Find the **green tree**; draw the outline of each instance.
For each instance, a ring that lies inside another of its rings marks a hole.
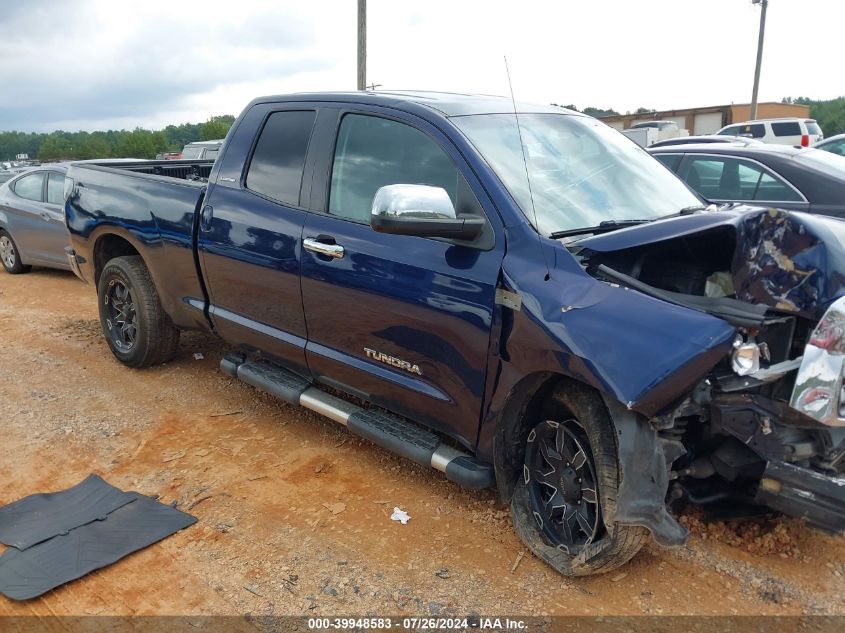
[[[93,132],[86,140],[83,149],[81,158],[88,159],[108,158],[112,156],[112,148],[106,136],[103,132]]]
[[[25,154],[44,161],[119,157],[154,158],[157,153],[168,151],[179,151],[188,143],[204,139],[209,140],[224,137],[236,118],[231,115],[214,116],[204,123],[185,123],[178,125],[168,125],[162,130],[153,131],[140,128],[133,130],[112,130],[88,132],[69,132],[58,130],[48,133],[31,133],[16,131],[0,131],[0,160],[13,160],[17,154]]]
[[[115,157],[127,158],[150,159],[155,158],[155,155],[166,148],[166,138],[162,132],[154,132],[140,128],[137,128],[131,132],[121,131],[119,135],[115,150]]]
[[[816,120],[826,136],[831,136],[845,132],[845,95],[837,98],[829,100],[815,100],[804,97],[785,97],[781,103],[792,103],[810,106],[810,117]]]
[[[43,161],[59,160],[72,158],[72,144],[63,131],[57,131],[48,135],[44,140],[39,149],[38,158]]]
[[[207,140],[224,139],[235,119],[230,115],[224,115],[222,116],[212,116],[207,122],[202,125],[201,134],[201,140]]]
[[[584,114],[595,117],[611,116],[615,115],[619,115],[619,113],[613,109],[606,109],[598,108],[590,106],[591,107],[586,107],[583,111]]]

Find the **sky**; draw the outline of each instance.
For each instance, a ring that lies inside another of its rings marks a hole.
[[[129,2],[114,0],[0,0],[0,130],[36,131],[159,128],[172,123],[201,122],[216,114],[236,114],[256,96],[294,92],[356,89],[356,0],[182,0]],[[514,93],[518,101],[610,108],[623,112],[642,107],[665,109],[750,102],[760,9],[748,0],[368,0],[368,84],[378,84],[378,90],[417,89],[509,95],[504,59],[508,60]],[[760,101],[779,101],[787,95],[824,99],[845,95],[841,25],[845,24],[845,3],[840,0],[770,0],[760,87]]]

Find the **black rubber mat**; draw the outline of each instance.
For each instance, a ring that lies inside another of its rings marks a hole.
[[[0,543],[15,547],[22,550],[41,542],[96,520],[103,520],[113,511],[129,503],[135,499],[132,493],[124,492],[110,485],[97,475],[91,474],[81,483],[64,491],[53,493],[32,495],[0,508]]]
[[[104,521],[95,521],[71,530],[67,534],[56,536],[22,551],[12,548],[6,550],[0,558],[0,592],[14,600],[26,600],[39,596],[61,585],[115,562],[131,553],[144,548],[196,522],[196,518],[138,493],[127,493],[133,498],[131,502],[111,512]]]

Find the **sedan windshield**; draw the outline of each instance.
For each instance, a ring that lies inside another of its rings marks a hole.
[[[598,225],[602,222],[656,219],[702,203],[681,180],[636,144],[606,125],[590,117],[561,114],[519,114],[519,129],[514,114],[486,114],[455,117],[451,119],[467,136],[506,186],[530,222],[543,234]],[[525,164],[520,146],[520,131],[524,148]]]

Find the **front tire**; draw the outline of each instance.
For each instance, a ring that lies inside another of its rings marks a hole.
[[[147,268],[139,256],[124,256],[110,260],[101,273],[98,284],[99,311],[102,330],[113,354],[121,363],[134,368],[142,368],[167,362],[174,356],[178,347],[180,333],[162,307],[157,291]]]
[[[2,262],[3,268],[10,274],[19,274],[31,271],[31,267],[22,263],[19,251],[12,237],[5,230],[0,230],[0,262]]]
[[[532,552],[563,575],[578,576],[607,572],[628,562],[641,548],[650,536],[646,528],[606,522],[605,517],[613,515],[620,481],[620,472],[614,428],[605,405],[597,393],[577,383],[565,382],[559,385],[541,411],[540,420],[529,432],[525,443],[524,462],[511,501],[511,513],[515,530]]]

